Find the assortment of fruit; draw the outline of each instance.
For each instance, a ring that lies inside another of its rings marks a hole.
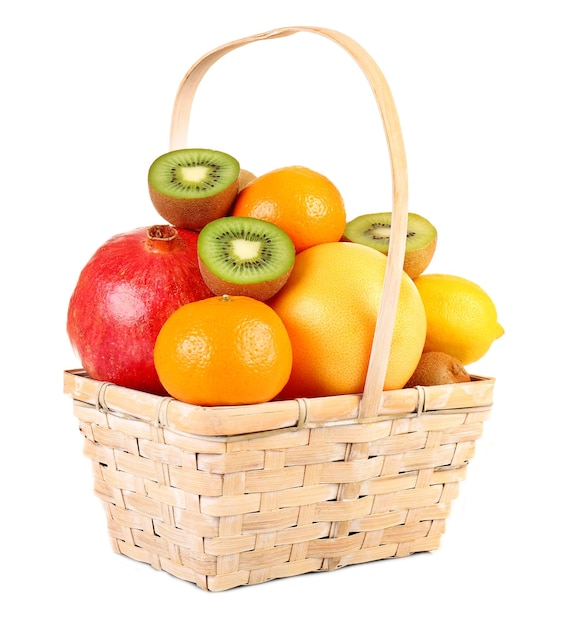
[[[284,399],[358,393],[363,390],[383,286],[392,213],[364,214],[348,222],[343,199],[335,185],[324,175],[302,166],[285,167],[257,176],[242,168],[235,158],[221,151],[191,148],[168,152],[151,163],[148,176],[150,199],[165,223],[113,236],[99,248],[81,272],[68,306],[67,335],[87,374],[92,378],[205,406],[248,404]],[[480,359],[503,333],[493,301],[481,287],[459,276],[426,273],[437,247],[437,229],[424,217],[410,212],[402,280],[385,385],[389,389],[470,381],[466,366]]]

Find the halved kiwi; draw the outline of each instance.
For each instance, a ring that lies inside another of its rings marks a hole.
[[[295,250],[293,242],[287,233],[277,225],[257,218],[237,216],[226,216],[210,222],[200,232],[197,245],[200,271],[206,284],[215,295],[244,295],[264,301],[276,294],[286,282],[291,272],[295,257]]]
[[[229,154],[216,150],[196,148],[190,148],[171,151],[160,156],[151,164],[148,174],[148,183],[151,199],[156,210],[163,218],[176,227],[198,230],[205,226],[208,222],[228,214],[238,192],[239,162]]]
[[[407,235],[404,264],[404,269],[411,278],[415,278],[427,268],[433,257],[437,242],[437,232],[434,226],[426,218],[414,213],[408,213],[408,220]],[[389,212],[360,215],[347,223],[342,239],[348,241],[367,245],[385,254],[388,254],[392,214]]]

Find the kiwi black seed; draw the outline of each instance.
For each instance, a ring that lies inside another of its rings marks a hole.
[[[404,269],[411,278],[415,278],[427,268],[433,257],[437,242],[437,231],[431,222],[425,218],[415,213],[408,213],[407,235],[404,264]],[[360,215],[347,223],[342,239],[346,241],[350,241],[367,245],[385,254],[388,254],[392,213],[387,212]]]
[[[216,150],[197,148],[189,148],[171,151],[160,156],[151,164],[148,174],[149,191],[153,205],[159,214],[172,225],[176,227],[199,230],[210,221],[228,214],[238,192],[239,162],[229,154]]]
[[[206,284],[215,295],[246,295],[263,301],[270,298],[279,291],[286,282],[291,272],[295,257],[295,246],[288,234],[280,227],[274,224],[257,218],[237,216],[226,216],[209,222],[200,232],[197,245],[200,271]]]

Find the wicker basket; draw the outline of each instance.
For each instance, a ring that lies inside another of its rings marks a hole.
[[[206,54],[191,68],[180,85],[173,112],[170,149],[185,147],[190,109],[197,86],[209,67],[227,52],[251,42],[305,32],[320,34],[342,46],[363,70],[373,90],[385,128],[392,169],[393,191],[392,241],[364,394],[277,401],[248,406],[202,407],[93,380],[81,370],[64,371],[64,391],[72,397],[87,455],[93,462],[95,489],[105,508],[112,545],[117,552],[191,582],[205,590],[218,591],[291,576],[437,549],[445,522],[491,407],[494,379],[475,377],[468,383],[383,391],[404,255],[407,218],[407,172],[400,128],[391,93],[377,64],[355,41],[336,31],[312,27],[288,27],[234,41]]]

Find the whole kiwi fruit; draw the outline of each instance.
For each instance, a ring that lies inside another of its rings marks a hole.
[[[441,385],[464,382],[468,382],[472,379],[460,361],[454,357],[443,352],[424,352],[421,356],[417,366],[413,374],[405,386],[407,388],[419,386],[428,386]]]

